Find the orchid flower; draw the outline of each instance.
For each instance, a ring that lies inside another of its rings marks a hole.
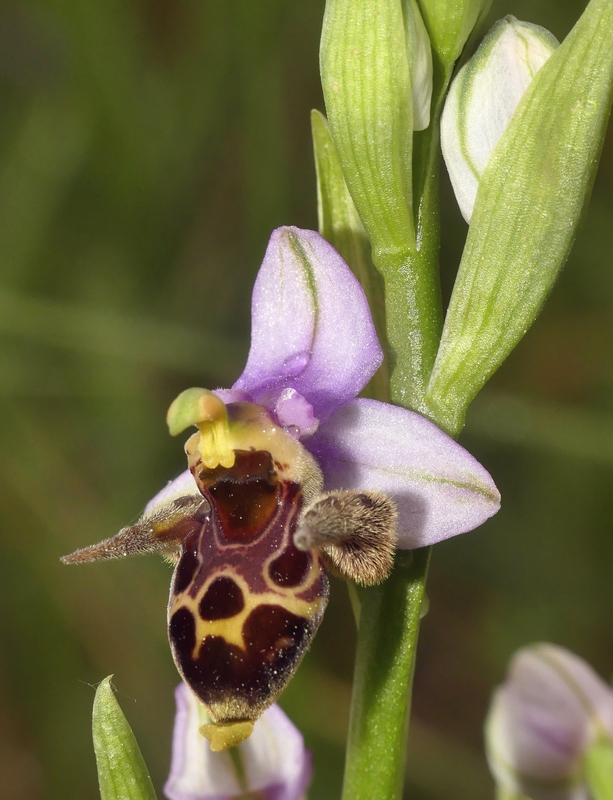
[[[613,691],[586,662],[564,648],[544,643],[522,649],[513,658],[505,684],[496,691],[491,706],[486,727],[486,742],[490,767],[500,787],[513,796],[524,794],[535,800],[586,800],[590,794],[586,780],[585,760],[590,747],[601,738],[613,741]]]
[[[392,568],[394,548],[420,548],[472,529],[499,510],[499,494],[489,474],[471,455],[429,421],[415,413],[380,401],[356,398],[383,361],[366,297],[358,281],[337,252],[318,233],[283,227],[273,233],[253,292],[251,348],[244,371],[230,390],[187,389],[173,402],[168,413],[169,432],[176,434],[195,424],[197,431],[185,444],[189,469],[150,500],[141,519],[112,538],[64,558],[68,563],[159,551],[176,563],[168,609],[170,647],[181,675],[206,708],[212,721],[200,727],[214,751],[232,747],[249,736],[257,719],[272,704],[298,666],[322,618],[328,595],[327,569],[366,586],[384,580]]]
[[[304,745],[303,737],[279,706],[275,704],[264,712],[255,725],[253,733],[247,741],[239,745],[233,753],[213,753],[198,731],[204,720],[205,713],[202,705],[183,682],[177,688],[175,694],[177,709],[175,720],[170,774],[164,790],[169,800],[231,800],[248,797],[263,800],[301,800],[310,782],[312,771],[311,755]]]
[[[253,290],[251,346],[245,370],[230,390],[215,391],[224,402],[247,400],[263,406],[277,422],[315,456],[323,473],[325,490],[372,488],[393,497],[398,507],[398,548],[408,549],[427,546],[478,527],[499,509],[499,494],[489,473],[463,448],[424,417],[412,411],[374,400],[357,397],[384,360],[369,307],[359,282],[334,248],[315,232],[282,227],[273,232]],[[188,469],[152,499],[145,510],[150,510],[181,494],[199,492]]]

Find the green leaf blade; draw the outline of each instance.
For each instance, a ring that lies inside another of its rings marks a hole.
[[[383,281],[373,265],[370,252],[370,243],[345,182],[326,119],[318,110],[312,110],[311,121],[317,181],[319,231],[335,248],[350,267],[360,282],[368,298],[380,342],[385,342],[385,314]],[[386,362],[374,376],[366,392],[380,399],[388,398],[389,392],[388,388],[389,380]]]
[[[612,99],[613,79],[613,0],[594,0],[566,39],[537,74],[488,162],[480,183],[467,240],[444,327],[442,341],[427,392],[427,405],[449,432],[457,433],[461,429],[467,407],[484,383],[503,362],[534,321],[567,258],[592,187]]]
[[[92,732],[98,772],[101,800],[158,800],[148,771],[134,735],[115,697],[111,684],[111,675],[100,683],[96,691],[93,708]]]
[[[325,116],[314,109],[311,113],[311,123],[317,180],[319,233],[330,242],[352,268],[361,280],[375,270],[369,259],[370,246],[368,238],[346,185],[336,151]]]

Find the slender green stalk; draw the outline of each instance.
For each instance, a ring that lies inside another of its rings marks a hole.
[[[348,586],[359,634],[344,792],[344,798],[371,800],[396,797],[403,783],[410,698],[410,686],[429,555],[429,548],[415,553],[399,552],[393,573],[383,585],[359,592],[354,585]],[[315,158],[317,167],[319,222],[320,231],[342,254],[361,281],[378,321],[382,321],[378,279],[370,259],[370,248],[366,234],[345,183],[335,147],[323,116],[315,112],[312,117]],[[373,386],[379,399],[388,400],[388,379],[383,373],[384,382]]]
[[[393,402],[420,412],[425,410],[423,398],[436,356],[442,323],[438,277],[429,270],[415,266],[417,262],[429,261],[430,253],[408,252],[386,255],[386,267],[384,271],[386,321],[391,373],[390,389]],[[380,267],[381,262],[377,263],[377,255],[373,253],[375,264]]]
[[[391,800],[402,795],[413,674],[420,617],[431,548],[425,548],[413,552],[399,551],[392,575],[383,584],[363,591],[347,755],[342,798],[346,800]]]
[[[361,591],[361,610],[342,800],[392,800],[402,795],[407,747],[412,685],[418,636],[431,547],[412,552],[398,551],[394,569],[388,580],[379,586]],[[414,195],[417,199],[417,251],[408,251],[395,262],[388,252],[385,267],[373,252],[373,259],[385,277],[385,307],[391,369],[391,402],[423,412],[423,395],[440,340],[442,320],[438,262],[440,237],[438,207],[439,153],[439,118],[450,72],[435,67],[435,84],[432,108],[432,123],[427,130],[415,135]]]
[[[442,306],[440,289],[439,266],[440,231],[438,202],[439,198],[440,134],[440,117],[448,84],[451,77],[451,70],[442,66],[434,57],[433,92],[430,127],[414,134],[413,153],[414,161],[413,180],[416,214],[417,248],[396,255],[373,253],[375,264],[385,277],[385,308],[391,367],[390,393],[393,402],[424,414],[436,421],[423,399],[439,346],[442,328]]]

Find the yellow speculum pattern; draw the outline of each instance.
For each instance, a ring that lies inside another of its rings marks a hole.
[[[327,601],[328,583],[318,554],[298,552],[293,543],[293,534],[304,500],[301,481],[287,480],[295,464],[288,451],[301,445],[290,439],[285,452],[278,452],[287,436],[261,408],[248,403],[236,403],[229,408],[233,444],[237,443],[235,467],[207,470],[197,449],[198,433],[186,446],[193,475],[210,507],[201,530],[185,544],[174,582],[169,607],[169,633],[177,666],[213,719],[202,730],[218,750],[249,734],[251,723],[273,702],[296,669],[320,621]],[[252,515],[252,507],[260,510]]]
[[[203,389],[190,389],[178,396],[168,411],[168,426],[173,435],[194,424],[198,430],[185,444],[189,467],[210,510],[196,539],[186,542],[177,569],[168,611],[170,641],[179,671],[208,710],[212,721],[201,728],[215,750],[230,747],[248,736],[256,719],[275,699],[294,672],[320,622],[327,601],[328,583],[318,554],[299,553],[293,545],[293,533],[301,506],[321,491],[323,482],[320,470],[311,455],[259,405],[248,402],[225,403],[213,393]],[[245,551],[239,562],[237,549]]]
[[[260,605],[278,605],[295,614],[309,620],[322,613],[326,601],[322,597],[312,601],[306,601],[297,596],[311,588],[321,575],[321,566],[313,559],[306,580],[297,587],[277,587],[267,575],[267,566],[279,555],[276,550],[264,565],[264,574],[271,591],[263,593],[253,593],[245,579],[233,570],[225,569],[211,575],[196,597],[192,597],[187,591],[175,597],[169,608],[169,617],[183,606],[193,614],[196,621],[196,644],[192,653],[194,659],[198,658],[203,641],[208,636],[222,637],[227,643],[245,649],[243,626],[250,613]],[[212,583],[220,577],[230,577],[241,590],[244,602],[242,610],[232,617],[213,620],[205,620],[200,616],[199,605]]]

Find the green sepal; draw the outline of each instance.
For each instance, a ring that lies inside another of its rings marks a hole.
[[[424,22],[428,31],[432,47],[445,68],[449,68],[455,63],[471,33],[477,24],[485,15],[492,4],[492,0],[418,0]]]
[[[385,314],[383,281],[372,264],[370,243],[345,182],[340,164],[325,115],[314,109],[311,113],[311,124],[317,180],[318,218],[319,232],[339,253],[351,268],[363,287],[369,302],[380,342],[385,340]],[[386,362],[377,372],[366,391],[366,396],[375,396],[382,399],[389,396],[387,366]]]
[[[322,29],[320,61],[323,92],[332,136],[347,185],[372,244],[374,261],[379,269],[385,269],[388,253],[405,252],[416,247],[412,195],[412,144],[413,130],[410,67],[401,2],[385,0],[327,0]]]
[[[585,757],[584,766],[585,777],[590,790],[590,797],[594,800],[613,800],[613,743],[609,737],[603,736],[597,739],[588,750]]]
[[[494,149],[481,178],[465,247],[450,303],[438,354],[426,394],[426,404],[432,415],[448,432],[456,433],[461,429],[469,402],[514,348],[538,314],[569,253],[593,183],[611,104],[613,83],[613,0],[592,0],[569,35],[532,80],[507,129]]]
[[[97,765],[101,800],[156,800],[156,794],[143,758],[133,733],[115,697],[111,684],[111,675],[100,683],[96,691],[93,708],[92,732]]]
[[[326,118],[318,110],[312,110],[311,115],[311,122],[317,182],[318,224],[320,234],[331,243],[343,258],[352,268],[364,284],[363,278],[368,279],[372,268],[369,254],[370,248],[368,238],[345,182],[342,171]]]

